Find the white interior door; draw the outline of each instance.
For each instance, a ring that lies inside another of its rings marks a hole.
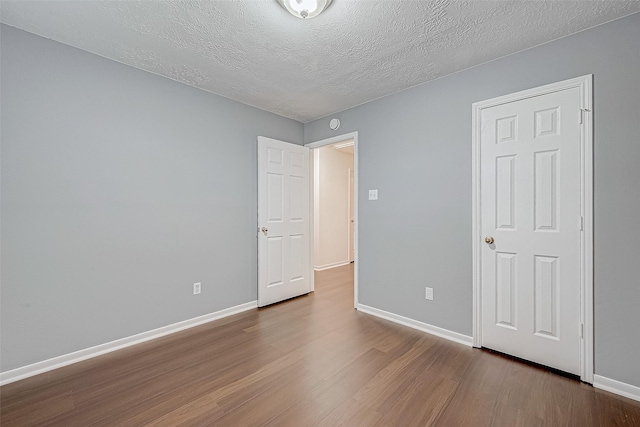
[[[581,165],[580,89],[571,88],[482,109],[481,117],[480,169],[481,239],[487,239],[480,252],[481,264],[481,346],[493,349],[574,374],[580,374],[581,327],[580,323]]]
[[[310,264],[310,203],[309,148],[263,137],[258,138],[258,306],[264,306],[310,292],[310,274],[312,270]]]

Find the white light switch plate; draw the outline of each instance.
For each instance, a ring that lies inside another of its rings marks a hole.
[[[369,190],[369,200],[378,200],[378,190],[376,189],[372,189],[374,190]]]

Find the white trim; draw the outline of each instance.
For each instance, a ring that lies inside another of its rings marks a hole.
[[[467,346],[471,347],[473,339],[469,336],[438,327],[412,319],[389,312],[361,304],[358,304],[356,308],[362,312],[415,329]]]
[[[336,136],[321,140],[305,144],[303,145],[311,149],[318,148],[325,146],[352,139],[354,140],[354,152],[357,145],[358,139],[358,131],[348,133]]]
[[[596,388],[604,390],[633,400],[640,401],[640,387],[625,383],[605,377],[598,375],[594,375],[593,386]]]
[[[319,187],[316,187],[315,183],[318,178],[319,180],[319,157],[315,150],[310,149],[310,178],[309,182],[310,188],[310,230],[309,238],[310,252],[309,265],[310,287],[310,292],[315,292],[315,265],[315,236],[318,231],[319,225],[319,221],[316,224],[316,215],[319,219],[319,203],[316,207],[314,201],[319,199]]]
[[[358,230],[359,226],[358,216],[359,212],[358,206],[359,174],[359,166],[358,153],[359,147],[358,132],[356,131],[341,135],[306,144],[304,146],[310,149],[318,148],[350,139],[354,140],[354,222],[354,247],[355,253],[354,260],[355,264],[354,273],[354,307],[358,308],[359,271],[358,273],[359,265],[358,261],[359,251],[358,238],[359,234]],[[311,252],[313,256],[314,238],[314,232],[311,235]],[[311,212],[314,212],[313,207],[314,197],[311,197]],[[310,229],[314,229],[312,224]],[[313,173],[311,176],[313,182]]]
[[[27,378],[85,360],[161,337],[249,310],[257,308],[257,300],[246,303],[162,327],[134,335],[56,357],[0,373],[0,386]]]
[[[351,176],[352,172],[354,176],[354,184],[355,182],[355,168],[348,167],[347,180],[347,226],[348,230],[347,237],[347,258],[349,262],[354,261],[353,256],[355,255],[355,251],[352,245],[352,238],[351,234],[352,228],[352,217],[354,213],[355,193],[355,185],[354,187],[353,198],[351,193],[352,191]],[[354,216],[353,231],[354,233],[353,238],[354,243],[355,241],[355,218]],[[355,154],[354,157],[354,165],[355,163]]]
[[[335,149],[339,149],[353,146],[354,145],[354,141],[347,141],[347,142],[335,144],[334,147]]]
[[[581,235],[581,252],[580,256],[581,264],[580,268],[581,276],[581,321],[583,325],[583,338],[581,352],[581,380],[588,383],[594,383],[594,322],[593,318],[594,296],[593,232],[594,228],[593,219],[594,206],[593,197],[593,89],[593,74],[582,77],[582,82],[579,86],[581,97],[581,108],[588,110],[583,116],[583,122],[581,128],[581,146],[582,150],[581,167],[581,214],[584,219],[583,233]]]
[[[333,263],[327,264],[320,266],[314,266],[314,270],[317,271],[321,271],[334,268],[343,266],[347,265],[351,263],[350,261],[341,261]]]
[[[581,254],[580,279],[581,299],[580,304],[581,322],[584,326],[584,334],[580,350],[581,380],[592,384],[594,380],[593,341],[593,173],[593,140],[592,101],[593,75],[587,75],[475,103],[472,106],[472,215],[473,305],[473,347],[480,347],[482,342],[481,331],[481,269],[480,254],[482,242],[481,236],[480,165],[480,116],[483,109],[503,104],[572,88],[580,88],[581,108],[588,110],[581,125],[581,211],[584,218],[584,230],[581,241]]]

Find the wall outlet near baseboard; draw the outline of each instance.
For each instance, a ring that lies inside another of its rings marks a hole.
[[[433,288],[429,287],[426,287],[425,290],[425,299],[428,300],[433,300]]]
[[[193,294],[196,295],[201,293],[201,282],[197,282],[193,284]]]

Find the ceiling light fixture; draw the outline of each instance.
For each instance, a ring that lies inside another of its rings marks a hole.
[[[299,18],[307,19],[308,18],[312,18],[320,14],[329,7],[333,0],[277,0],[279,4],[293,15]]]

